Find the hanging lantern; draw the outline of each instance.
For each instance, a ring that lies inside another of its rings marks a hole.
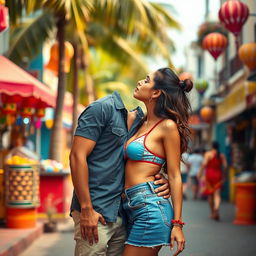
[[[195,84],[195,87],[199,94],[203,95],[206,90],[207,90],[208,86],[208,81],[204,80],[197,80]]]
[[[182,80],[188,79],[192,80],[193,78],[192,74],[188,72],[183,72],[179,75],[179,79]]]
[[[22,97],[18,95],[8,96],[10,95],[2,94],[1,97],[3,104],[3,113],[6,114],[16,114],[17,110],[17,105],[22,101]]]
[[[251,70],[255,70],[256,68],[256,43],[246,43],[248,44],[243,44],[239,49],[239,50],[238,54],[241,61]]]
[[[215,60],[217,60],[220,55],[227,46],[228,41],[227,40],[227,39],[223,34],[215,32],[208,34],[203,40],[203,41],[202,45],[204,49],[208,50]]]
[[[4,103],[3,106],[3,113],[6,114],[15,114],[17,111],[17,104],[15,103]]]
[[[208,106],[203,107],[200,111],[200,115],[202,119],[206,122],[210,122],[212,119],[214,115],[214,112],[212,108]]]
[[[33,108],[31,107],[23,107],[20,112],[20,115],[24,118],[30,118],[33,114]]]
[[[0,2],[0,32],[4,31],[8,26],[8,8],[3,5],[5,4]]]
[[[40,129],[42,125],[42,123],[41,119],[37,119],[35,122],[35,127],[36,129]]]
[[[237,0],[230,0],[225,2],[224,2],[219,11],[219,18],[226,28],[236,36],[240,33],[241,30],[249,15],[249,10],[248,6],[244,3]]]
[[[45,108],[40,108],[36,110],[36,117],[41,118],[45,116]]]
[[[53,126],[53,120],[51,119],[49,119],[45,121],[45,124],[48,129],[51,129]]]
[[[56,43],[51,47],[50,54],[50,59],[48,63],[45,67],[50,70],[56,75],[58,74],[58,69],[59,51],[59,45],[60,44]],[[70,63],[74,53],[74,50],[72,44],[66,41],[64,44],[65,49],[64,52],[65,59],[64,64],[64,70],[66,73],[70,71]]]

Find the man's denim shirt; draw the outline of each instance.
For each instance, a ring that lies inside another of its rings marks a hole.
[[[80,116],[78,120],[78,126],[75,133],[76,136],[81,136],[97,142],[93,150],[87,159],[89,174],[89,186],[91,198],[94,210],[103,215],[107,222],[114,222],[116,221],[121,200],[121,195],[124,184],[124,144],[126,140],[133,136],[143,116],[141,108],[137,107],[137,116],[131,128],[128,133],[127,126],[127,112],[120,96],[116,91],[113,94],[98,100],[89,105]],[[74,192],[70,211],[74,210],[81,211],[80,204]]]

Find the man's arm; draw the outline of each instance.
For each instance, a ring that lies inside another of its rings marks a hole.
[[[89,176],[88,171],[87,158],[95,146],[96,142],[92,140],[79,136],[75,136],[74,138],[72,147],[70,155],[70,163],[72,179],[73,185],[81,207],[80,223],[81,229],[81,234],[84,239],[88,239],[90,244],[92,244],[94,239],[97,244],[98,240],[98,232],[97,228],[99,219],[105,225],[105,221],[102,215],[96,212],[93,208],[90,196],[89,185]]]

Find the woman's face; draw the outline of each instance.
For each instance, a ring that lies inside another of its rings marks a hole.
[[[148,74],[145,79],[138,81],[137,85],[134,90],[134,95],[133,93],[134,98],[135,98],[141,101],[146,102],[150,100],[153,94],[154,88],[153,90],[154,84],[154,72]]]

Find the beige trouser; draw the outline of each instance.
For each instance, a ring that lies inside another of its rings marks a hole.
[[[76,241],[75,252],[75,256],[121,256],[124,248],[124,243],[126,239],[126,230],[124,225],[122,225],[122,220],[119,216],[116,223],[108,223],[104,225],[99,222],[98,227],[98,231],[99,239],[98,243],[95,243],[91,246],[86,239],[85,241],[81,236],[80,227],[80,213],[77,211],[73,211],[72,214],[73,219],[75,228],[74,239]]]

